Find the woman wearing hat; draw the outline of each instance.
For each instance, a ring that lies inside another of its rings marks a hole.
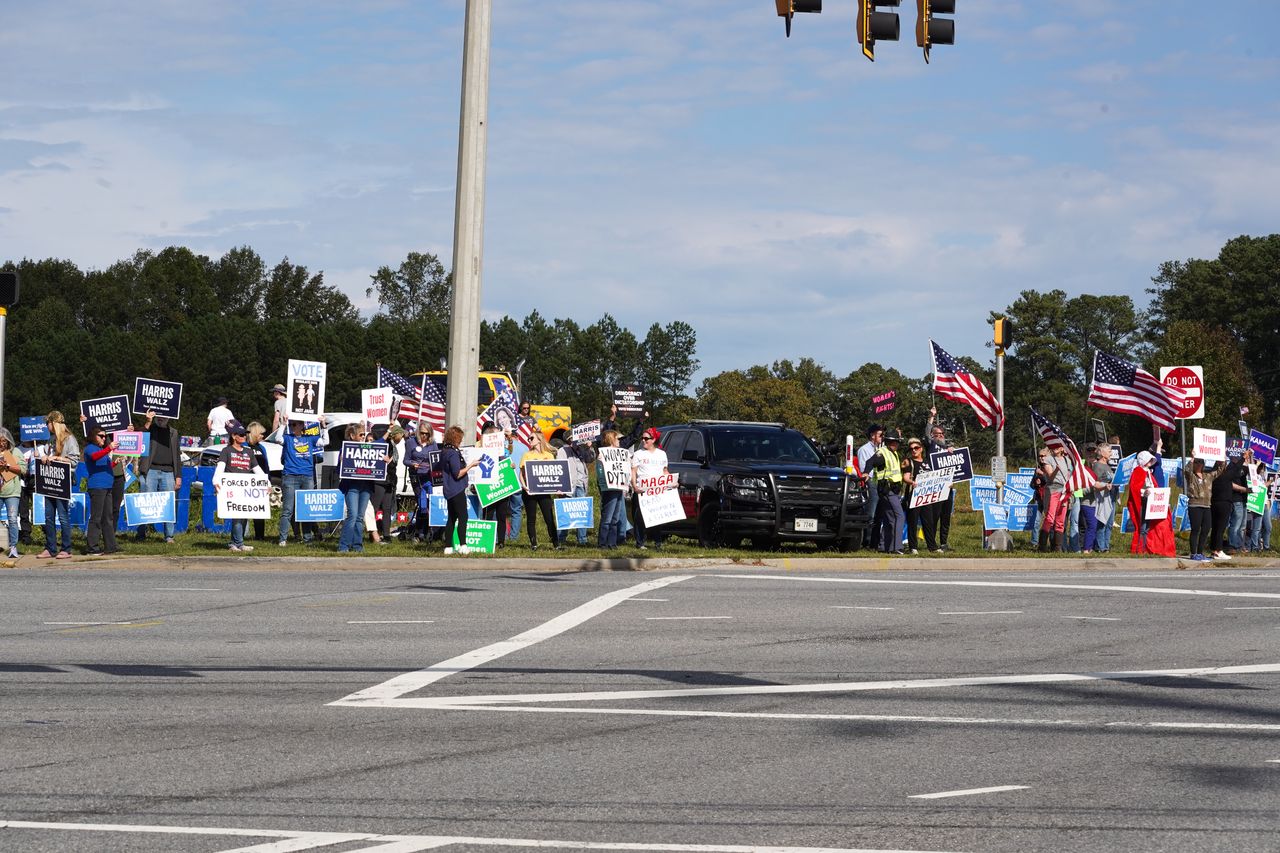
[[[110,554],[118,550],[115,538],[115,519],[112,511],[111,500],[114,477],[112,453],[117,446],[103,427],[91,421],[88,430],[88,445],[84,456],[87,478],[87,489],[90,503],[87,530],[87,553],[91,555]]]
[[[1146,509],[1153,490],[1161,487],[1153,471],[1160,462],[1160,457],[1147,450],[1137,453],[1136,464],[1130,479],[1130,491],[1128,506],[1131,521],[1135,527],[1131,543],[1131,553],[1139,554],[1146,553],[1164,556],[1177,556],[1172,529],[1171,513],[1166,513],[1164,518],[1147,520]]]
[[[213,477],[215,493],[221,488],[221,479],[224,473],[239,474],[249,474],[257,471],[265,476],[267,472],[261,468],[258,455],[255,451],[246,446],[248,430],[241,422],[233,418],[226,422],[227,434],[230,440],[221,452]],[[245,518],[231,519],[231,542],[228,550],[235,552],[251,552],[254,547],[244,543]]]

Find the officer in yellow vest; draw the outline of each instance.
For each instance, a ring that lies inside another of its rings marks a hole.
[[[876,466],[878,470],[876,485],[879,491],[879,500],[877,506],[877,521],[880,530],[879,550],[888,554],[902,555],[903,534],[906,520],[902,500],[903,487],[902,462],[899,452],[901,436],[898,430],[892,429],[884,434],[884,443],[877,453]]]

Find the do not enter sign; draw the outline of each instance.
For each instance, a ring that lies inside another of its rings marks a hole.
[[[1160,375],[1162,383],[1183,389],[1186,395],[1183,404],[1183,410],[1176,418],[1181,419],[1204,419],[1204,395],[1203,370],[1201,366],[1177,366],[1175,367],[1162,367]]]

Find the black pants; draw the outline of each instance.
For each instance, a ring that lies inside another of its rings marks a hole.
[[[386,540],[390,535],[390,526],[395,514],[396,502],[395,485],[383,483],[375,483],[371,501],[375,516],[377,529],[380,537]]]
[[[953,488],[946,501],[936,504],[934,508],[938,530],[938,544],[943,547],[948,545],[951,521],[954,507],[955,493]]]
[[[112,489],[89,489],[90,506],[87,533],[88,550],[92,552],[102,550],[113,552],[117,550],[111,505],[112,497]],[[100,547],[100,540],[104,543],[106,547]]]
[[[631,521],[634,533],[636,545],[640,547],[645,547],[647,538],[651,538],[656,547],[661,547],[666,538],[664,533],[659,529],[649,531],[644,522],[639,500],[640,495],[634,492],[631,497],[632,515]]]
[[[32,487],[24,480],[23,487],[20,498],[19,513],[21,523],[20,540],[23,544],[32,544],[32,497],[34,493]]]
[[[1205,547],[1208,542],[1209,533],[1211,522],[1211,511],[1209,507],[1200,507],[1192,506],[1188,508],[1191,529],[1190,536],[1190,551],[1192,555],[1206,553]]]
[[[1212,500],[1211,505],[1212,529],[1209,546],[1213,551],[1221,551],[1225,549],[1224,537],[1228,528],[1233,501],[1229,500]]]
[[[526,528],[531,546],[536,548],[538,544],[536,528],[537,524],[537,515],[540,510],[545,523],[549,540],[554,545],[557,541],[557,533],[554,512],[553,496],[548,494],[541,494],[535,495],[524,492],[523,496],[526,518]]]
[[[939,514],[942,504],[932,504],[924,506],[906,509],[909,548],[915,549],[918,541],[918,531],[922,532],[925,540],[927,549],[931,551],[937,550],[937,529],[939,518]]]
[[[125,479],[124,475],[114,476],[111,494],[111,528],[113,532],[118,528],[118,522],[125,489]]]
[[[501,500],[484,508],[483,513],[484,520],[493,520],[497,522],[496,531],[496,544],[500,546],[505,545],[507,529],[510,517],[510,497]]]
[[[459,546],[465,546],[468,515],[468,510],[465,490],[452,497],[446,499],[447,513],[447,519],[444,534],[444,547],[449,548],[453,547],[452,540],[456,524]]]

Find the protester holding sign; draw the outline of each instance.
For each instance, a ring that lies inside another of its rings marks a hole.
[[[1227,470],[1223,463],[1216,463],[1213,469],[1205,471],[1205,459],[1197,457],[1188,460],[1187,470],[1184,470],[1184,493],[1188,499],[1188,513],[1190,521],[1190,559],[1197,561],[1207,561],[1211,559],[1207,554],[1211,547],[1209,535],[1211,524],[1211,494],[1215,481]]]
[[[337,549],[339,553],[360,553],[364,551],[365,517],[373,492],[373,480],[350,476],[339,479],[339,487],[344,497],[346,515],[344,519]],[[345,442],[366,443],[372,440],[372,436],[361,422],[347,426],[345,433]],[[383,460],[389,464],[395,461],[392,455],[383,453]]]
[[[1160,488],[1152,472],[1160,463],[1158,443],[1154,453],[1145,450],[1137,454],[1137,463],[1130,477],[1128,507],[1135,529],[1131,542],[1131,554],[1153,554],[1172,557],[1177,555],[1171,521],[1168,513],[1162,518],[1148,518],[1147,509],[1149,500],[1156,489]]]
[[[19,450],[14,447],[13,436],[7,429],[0,427],[0,500],[5,504],[8,538],[8,557],[15,560],[19,555],[18,546],[20,535],[20,514],[19,510],[22,488],[22,478],[25,468],[24,458]]]
[[[496,522],[495,539],[495,547],[504,547],[506,542],[511,510],[511,497],[507,496],[483,507],[482,515],[484,520]],[[502,460],[509,460],[513,441],[515,441],[513,434],[509,434],[504,437],[502,454],[499,459],[499,467],[503,464]],[[499,426],[493,422],[488,422],[484,428],[481,435],[498,434],[502,432]],[[460,534],[460,542],[464,541]],[[477,486],[477,492],[481,487]]]
[[[550,540],[556,549],[560,549],[554,513],[554,495],[547,493],[531,493],[527,466],[532,462],[555,460],[555,455],[543,434],[537,431],[532,437],[534,443],[532,448],[523,455],[518,473],[522,488],[522,497],[523,503],[528,512],[527,529],[530,546],[535,551],[538,547],[536,527],[538,513],[542,515]]]
[[[598,456],[596,476],[601,496],[601,509],[598,544],[602,549],[611,550],[617,547],[622,537],[622,523],[625,518],[625,498],[627,493],[631,467],[630,453],[619,445],[619,433],[615,430],[606,430],[601,437],[601,448]],[[625,471],[624,477],[617,476]]]
[[[557,452],[556,458],[569,462],[572,491],[570,497],[586,497],[589,483],[589,474],[587,465],[595,461],[595,453],[589,444],[574,441],[561,447]],[[578,545],[587,545],[588,536],[585,529],[577,528],[576,533]],[[568,530],[558,530],[558,543],[563,545],[567,538]]]
[[[954,493],[949,494],[946,500],[913,507],[910,500],[917,480],[922,474],[931,470],[931,464],[924,454],[924,446],[920,439],[913,437],[908,440],[908,455],[902,462],[903,479],[905,486],[903,501],[906,506],[906,515],[908,547],[913,555],[919,551],[916,547],[919,534],[923,532],[928,551],[932,553],[941,550],[937,538],[938,519],[940,508],[950,506]]]
[[[1230,555],[1226,553],[1226,532],[1228,528],[1234,502],[1235,489],[1243,488],[1238,482],[1242,469],[1242,461],[1238,459],[1229,459],[1225,467],[1221,469],[1211,488],[1211,499],[1210,503],[1212,527],[1210,538],[1211,558],[1215,560],[1230,560]]]
[[[619,419],[619,410],[616,403],[611,405],[609,417],[601,422],[602,438],[605,431],[615,431],[619,438],[619,446],[629,448],[640,443],[640,438],[646,428],[645,424],[649,417],[649,411],[643,411],[638,418],[634,420],[632,430],[624,436]]]
[[[1040,551],[1049,550],[1055,552],[1063,552],[1065,545],[1066,523],[1070,497],[1066,487],[1072,468],[1072,462],[1067,456],[1066,447],[1058,447],[1052,451],[1050,458],[1052,469],[1052,477],[1048,489],[1048,496],[1041,533]]]
[[[394,461],[388,463],[386,477],[382,480],[374,483],[372,503],[377,523],[373,535],[373,542],[384,545],[389,541],[391,523],[395,515],[397,489],[403,456],[405,431],[399,424],[392,424],[386,433],[385,439],[389,444]]]
[[[229,442],[222,450],[212,478],[216,492],[221,489],[221,479],[224,474],[247,475],[256,471],[266,476],[268,472],[261,466],[257,454],[246,446],[248,432],[246,427],[239,421],[233,418],[224,423]],[[235,552],[250,552],[254,547],[244,543],[245,518],[231,518],[231,539],[229,550]]]
[[[304,422],[300,420],[288,420],[288,434],[277,439],[282,445],[282,499],[278,537],[278,546],[285,547],[290,530],[306,544],[313,540],[314,524],[310,522],[301,523],[295,522],[297,491],[315,489],[315,458],[327,446],[328,434],[325,417],[320,415],[319,422],[320,428],[316,435],[307,435]]]
[[[70,559],[71,552],[70,500],[45,495],[45,530],[46,548],[37,558]],[[43,459],[70,465],[73,471],[80,458],[80,446],[66,426],[63,413],[54,409],[46,417],[52,440]],[[61,549],[58,549],[56,533],[59,526],[61,530]]]
[[[466,497],[468,471],[479,464],[479,460],[466,464],[463,459],[460,447],[464,434],[460,426],[454,425],[446,430],[437,469],[443,473],[443,492],[448,513],[444,531],[445,555],[455,554],[455,550],[451,545],[456,526],[459,544],[456,553],[462,554],[468,553],[466,536],[468,513]]]
[[[668,475],[668,459],[665,451],[656,445],[661,435],[657,429],[650,427],[641,436],[642,448],[632,453],[632,476],[631,483],[634,493],[632,497],[632,523],[635,533],[636,544],[642,550],[646,549],[646,537],[648,533],[640,506],[638,481]],[[655,548],[661,549],[666,536],[659,528],[651,532]]]
[[[435,443],[433,427],[423,418],[418,422],[416,434],[405,440],[404,456],[415,498],[417,510],[415,516],[413,535],[416,540],[427,540],[430,535],[429,500],[433,486],[432,472],[439,455],[439,446]]]
[[[1109,518],[1111,513],[1110,498],[1110,482],[1111,472],[1107,461],[1109,457],[1109,446],[1104,444],[1092,448],[1090,468],[1095,480],[1085,487],[1085,492],[1080,501],[1084,528],[1082,547],[1082,552],[1089,555],[1093,552],[1097,539],[1098,526],[1100,514]]]
[[[956,449],[954,445],[946,437],[944,428],[937,420],[937,412],[936,407],[931,407],[930,416],[926,425],[928,438],[925,450],[925,458],[934,453],[943,452]],[[935,509],[938,527],[938,538],[939,550],[946,551],[948,547],[951,520],[954,510],[954,488],[946,501]]]
[[[178,491],[182,486],[182,469],[181,440],[177,430],[166,417],[156,416],[155,411],[147,411],[143,427],[149,435],[149,453],[138,460],[137,467],[142,492]],[[174,524],[169,521],[155,526],[157,533],[163,533],[166,544],[174,543]],[[135,536],[140,540],[145,538],[145,528],[140,525]]]
[[[1270,548],[1271,520],[1269,493],[1269,479],[1265,462],[1257,461],[1247,466],[1250,492],[1247,500],[1248,526],[1247,550],[1253,552],[1261,551],[1263,547]]]
[[[87,535],[87,553],[92,556],[118,552],[114,535],[115,531],[111,506],[111,495],[113,484],[113,462],[111,453],[115,446],[108,433],[95,422],[90,422],[88,429],[88,444],[84,458],[86,467],[89,508]],[[105,543],[105,550],[100,543]]]

